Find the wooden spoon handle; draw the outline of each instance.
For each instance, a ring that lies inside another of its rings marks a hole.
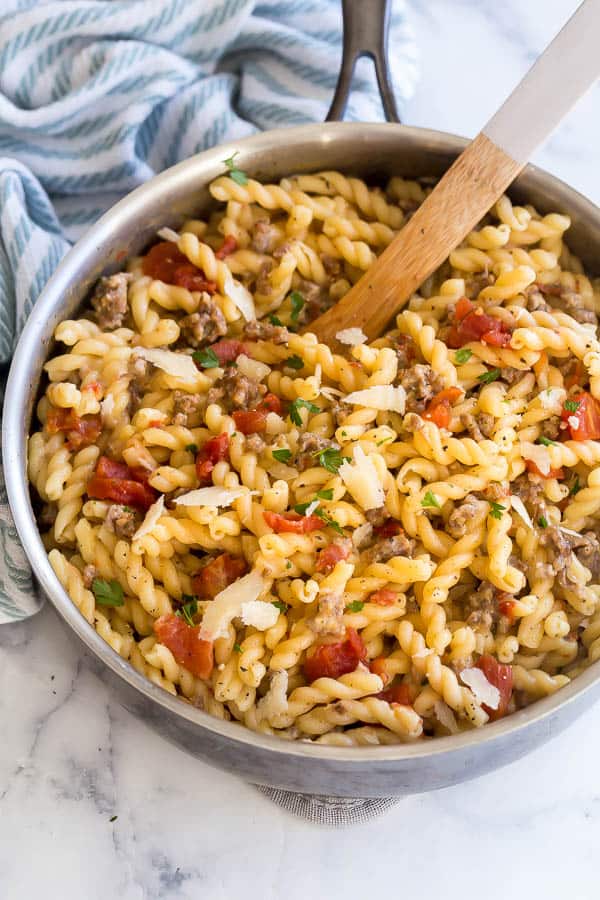
[[[457,159],[422,205],[366,273],[337,304],[307,327],[324,342],[334,344],[337,331],[351,327],[360,327],[370,340],[377,337],[412,294],[448,256],[498,199],[524,166],[531,152],[552,130],[572,105],[600,74],[600,55],[596,50],[600,29],[600,1],[584,0],[574,15],[484,129]]]

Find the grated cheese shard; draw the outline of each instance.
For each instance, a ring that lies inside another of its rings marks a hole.
[[[366,511],[383,507],[385,500],[385,495],[374,464],[370,457],[366,456],[361,447],[357,445],[354,449],[354,455],[353,462],[344,461],[339,468],[338,473],[345,485],[347,490],[358,504]]]
[[[222,591],[207,605],[202,622],[200,632],[200,638],[204,640],[214,640],[227,635],[228,627],[232,620],[240,615],[244,604],[257,600],[266,588],[266,583],[258,572],[252,571],[227,587]]]
[[[253,321],[256,317],[254,302],[252,296],[242,284],[234,279],[232,276],[228,275],[225,279],[223,285],[224,294],[232,301],[242,314],[243,318],[247,321]]]
[[[279,616],[279,610],[271,603],[267,601],[254,600],[242,604],[241,611],[241,617],[244,624],[254,627],[260,631],[264,631],[275,625]]]
[[[533,523],[523,502],[519,496],[512,495],[510,499],[512,508],[520,517],[527,526],[531,529],[533,529]]]
[[[237,367],[239,372],[252,380],[256,380],[261,381],[269,375],[271,371],[271,367],[257,360],[252,359],[244,354],[240,354],[236,360]]]
[[[197,381],[199,373],[191,356],[186,354],[157,349],[137,347],[134,351],[134,357],[140,357],[146,360],[169,375],[183,379],[187,381]]]
[[[563,403],[566,396],[566,391],[562,388],[553,387],[555,388],[549,388],[541,392],[538,396],[540,404],[543,408],[552,414],[560,415],[563,407]]]
[[[545,476],[549,474],[551,467],[551,460],[549,452],[546,446],[525,441],[520,444],[522,457],[527,460],[528,459],[535,463],[541,474]]]
[[[187,506],[220,507],[229,506],[234,500],[238,499],[248,493],[247,489],[242,487],[227,489],[220,486],[211,486],[193,490],[181,495],[173,500],[176,505]]]
[[[461,679],[470,689],[479,703],[484,704],[493,710],[498,709],[500,701],[500,693],[498,689],[490,683],[481,669],[477,668],[468,668],[462,670],[460,674]]]
[[[156,502],[151,505],[147,511],[144,519],[134,534],[131,540],[137,540],[142,537],[151,532],[161,517],[164,513],[164,495],[161,495]]]
[[[368,339],[360,327],[351,327],[340,331],[335,335],[336,339],[341,343],[351,346],[357,346],[366,343]]]
[[[353,392],[345,398],[345,402],[355,405],[359,405],[367,408],[384,411],[393,411],[404,415],[406,403],[406,394],[403,386],[381,385],[377,385],[365,389]]]

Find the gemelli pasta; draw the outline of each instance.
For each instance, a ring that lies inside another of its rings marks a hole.
[[[212,714],[264,733],[339,746],[391,744],[441,736],[484,725],[560,689],[600,655],[600,345],[597,335],[598,292],[563,241],[570,219],[502,199],[410,301],[385,335],[370,343],[357,327],[340,331],[337,350],[318,343],[309,322],[347,293],[431,190],[431,180],[391,179],[384,190],[334,171],[293,177],[262,185],[236,168],[233,158],[210,188],[216,205],[208,218],[161,230],[144,256],[131,259],[125,271],[101,278],[81,318],[60,323],[29,449],[29,473],[44,541],[54,571],[82,615],[119,655],[153,683]]]

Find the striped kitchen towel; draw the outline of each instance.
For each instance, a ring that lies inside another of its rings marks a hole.
[[[76,238],[119,198],[161,170],[218,143],[237,139],[262,129],[322,120],[332,97],[341,53],[341,9],[339,0],[69,0],[1,0],[0,15],[0,364],[8,363],[27,315],[62,256]],[[39,608],[29,571],[13,527],[0,474],[0,623],[27,617]],[[404,0],[394,0],[391,34],[394,84],[400,106],[410,96],[416,79],[415,46],[407,23]],[[381,119],[381,109],[372,74],[359,65],[347,117],[366,120]]]

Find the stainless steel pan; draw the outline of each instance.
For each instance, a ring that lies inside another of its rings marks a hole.
[[[334,169],[365,176],[442,174],[466,145],[463,139],[449,134],[395,124],[350,124],[338,122],[272,131],[197,155],[146,183],[111,209],[66,256],[37,302],[17,347],[7,386],[3,430],[3,455],[9,499],[19,534],[37,578],[75,642],[84,647],[90,664],[125,706],[169,740],[207,762],[255,782],[302,792],[343,796],[379,797],[430,790],[471,778],[515,760],[563,729],[595,699],[600,691],[599,663],[558,693],[483,729],[409,746],[345,749],[287,741],[253,733],[237,724],[216,719],[175,698],[142,677],[115,653],[82,617],[58,581],[48,561],[33,514],[26,473],[26,442],[44,361],[52,350],[52,332],[59,321],[75,315],[98,276],[118,269],[125,256],[137,253],[154,238],[157,228],[166,225],[176,228],[186,218],[201,211],[209,202],[208,183],[223,171],[223,160],[238,151],[237,164],[259,179],[272,180],[294,172]],[[550,174],[530,165],[510,191],[517,200],[531,202],[543,212],[557,210],[571,215],[570,245],[593,273],[600,258],[600,211],[593,204]],[[375,42],[367,48],[372,55],[381,53],[383,30],[371,32]],[[374,0],[381,13],[385,5],[383,0]],[[373,8],[367,0],[353,6]],[[347,50],[358,49],[347,39]],[[343,89],[337,99],[343,108]],[[395,109],[386,103],[389,116]]]

